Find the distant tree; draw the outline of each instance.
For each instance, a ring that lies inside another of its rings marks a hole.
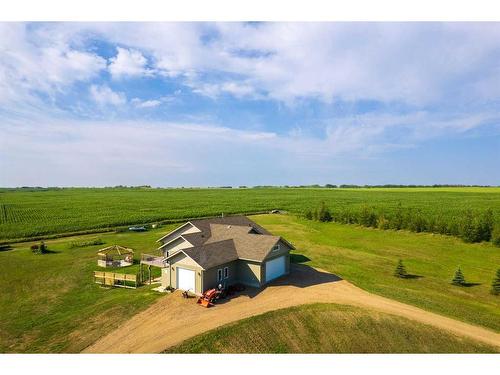
[[[492,283],[491,293],[495,295],[499,295],[500,293],[500,269],[498,269],[496,273],[495,277]]]
[[[318,220],[322,222],[327,222],[332,221],[332,216],[330,211],[329,210],[326,206],[324,202],[321,202],[320,206],[318,210],[317,219]]]
[[[400,259],[395,270],[394,275],[396,277],[402,278],[406,278],[408,275],[405,267],[402,260]]]
[[[476,231],[477,241],[490,241],[494,225],[494,218],[493,213],[491,209],[488,209],[482,213],[478,220]]]
[[[500,247],[500,225],[497,224],[493,230],[492,233],[491,240],[494,245],[498,247]]]
[[[389,220],[386,219],[384,214],[380,214],[377,220],[377,227],[380,229],[384,230],[389,229],[390,225]]]
[[[394,214],[391,218],[391,227],[396,230],[400,230],[403,229],[404,225],[404,217],[401,202],[399,202]]]
[[[312,220],[313,218],[313,213],[311,209],[307,209],[305,212],[304,217],[309,220]]]
[[[453,285],[462,286],[466,284],[465,278],[462,272],[460,266],[456,271],[453,279],[452,282]]]
[[[475,224],[473,214],[471,210],[467,210],[463,216],[460,227],[460,235],[462,239],[466,242],[477,242],[477,233]]]

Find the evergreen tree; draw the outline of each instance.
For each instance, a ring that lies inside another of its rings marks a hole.
[[[491,293],[495,295],[499,295],[500,293],[500,269],[498,269],[496,273],[496,275],[492,283]]]
[[[460,266],[456,271],[453,279],[452,282],[453,285],[462,286],[466,283],[465,278],[462,272]]]
[[[408,274],[407,273],[406,269],[401,259],[399,261],[395,270],[394,275],[396,277],[402,278],[406,278]]]

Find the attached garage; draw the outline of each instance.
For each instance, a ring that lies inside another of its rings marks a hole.
[[[195,271],[179,267],[177,267],[177,289],[188,291],[195,292]]]
[[[266,283],[283,275],[286,273],[286,256],[283,256],[276,258],[266,262],[265,273],[266,274],[265,279]]]

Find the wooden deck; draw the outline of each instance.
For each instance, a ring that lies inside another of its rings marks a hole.
[[[167,267],[166,266],[165,259],[163,256],[158,256],[147,254],[142,254],[141,257],[141,264],[163,268]]]

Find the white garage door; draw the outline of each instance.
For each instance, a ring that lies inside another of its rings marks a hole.
[[[268,282],[284,274],[285,274],[285,260],[286,256],[282,256],[267,262],[266,263],[266,282]]]
[[[195,271],[177,267],[177,289],[188,291],[195,292]]]

